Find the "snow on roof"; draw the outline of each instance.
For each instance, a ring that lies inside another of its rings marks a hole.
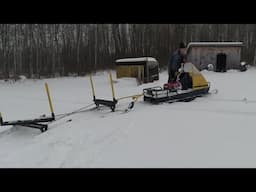
[[[192,42],[188,44],[187,49],[188,49],[193,46],[242,46],[243,44],[243,42]]]
[[[120,62],[133,62],[148,61],[157,61],[155,58],[151,57],[140,57],[136,58],[129,58],[119,59],[115,61],[119,63]]]

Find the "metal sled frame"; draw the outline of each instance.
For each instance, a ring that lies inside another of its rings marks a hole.
[[[9,121],[3,121],[3,119],[1,113],[0,114],[0,124],[1,126],[18,125],[33,128],[40,129],[42,133],[48,129],[48,125],[46,124],[41,124],[44,123],[50,122],[55,120],[55,115],[54,115],[52,103],[49,91],[48,85],[49,84],[45,83],[45,87],[47,94],[50,108],[51,112],[51,116],[47,117],[33,119],[29,120],[25,120]]]
[[[90,73],[90,80],[92,91],[93,96],[93,100],[97,108],[98,107],[100,106],[98,105],[103,105],[109,107],[110,107],[110,108],[114,113],[116,106],[116,105],[118,101],[119,100],[115,99],[115,96],[113,82],[111,72],[109,72],[109,76],[111,88],[112,92],[113,100],[97,99],[96,99],[94,87],[92,77]]]
[[[97,108],[99,105],[103,105],[109,107],[114,113],[117,104],[119,100],[128,99],[128,98],[132,98],[133,101],[129,104],[129,108],[133,108],[134,104],[143,94],[139,94],[133,95],[122,97],[116,99],[115,94],[113,83],[112,76],[111,72],[109,72],[109,76],[110,84],[111,87],[113,100],[97,99],[96,98],[95,93],[94,86],[91,74],[90,75],[90,82],[93,96],[93,100]]]
[[[210,84],[206,85],[208,86],[203,87],[199,87],[195,89],[191,89],[178,91],[164,90],[161,86],[143,89],[144,99],[144,101],[156,104],[163,102],[168,102],[185,101],[189,101],[208,93],[210,88]]]

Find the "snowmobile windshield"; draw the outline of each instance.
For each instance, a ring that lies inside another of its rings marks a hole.
[[[184,72],[188,72],[196,74],[199,74],[200,73],[198,69],[191,63],[185,63],[184,66]]]

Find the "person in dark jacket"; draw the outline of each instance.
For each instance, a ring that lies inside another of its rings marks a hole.
[[[168,79],[168,83],[173,82],[176,80],[177,74],[180,67],[181,69],[181,64],[184,63],[185,63],[186,53],[186,47],[184,43],[182,41],[179,46],[179,49],[175,51],[171,57],[170,58],[168,64],[168,73],[169,77]]]

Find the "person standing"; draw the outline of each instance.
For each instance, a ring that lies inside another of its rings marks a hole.
[[[171,56],[168,62],[168,75],[169,75],[168,79],[168,83],[175,82],[177,77],[178,71],[185,62],[186,58],[186,47],[184,43],[182,41],[179,45],[178,51],[177,49]]]

